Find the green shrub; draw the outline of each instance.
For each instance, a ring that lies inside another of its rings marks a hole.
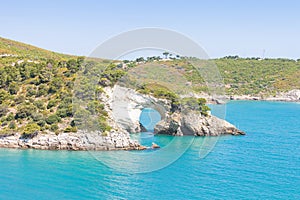
[[[17,126],[16,125],[15,121],[11,121],[9,124],[9,128],[12,129],[16,129]]]
[[[16,94],[17,94],[17,93],[19,90],[19,86],[16,82],[12,82],[11,84],[10,82],[9,89],[8,87],[9,92],[11,95]]]
[[[24,97],[26,96],[21,95],[17,95],[19,96],[15,97],[14,101],[16,104],[20,104],[24,102],[26,98]]]
[[[45,109],[44,102],[45,101],[40,100],[36,100],[36,102],[35,100],[33,104],[39,109],[44,110]]]
[[[0,117],[1,117],[6,115],[8,111],[8,107],[4,105],[0,105]]]
[[[6,120],[8,121],[12,121],[14,118],[14,114],[11,112],[10,112],[7,117]]]
[[[33,113],[31,116],[32,120],[36,122],[44,119],[43,115],[39,113]]]
[[[39,84],[38,90],[36,96],[38,97],[47,95],[48,93],[49,88],[48,87],[46,84],[41,84],[40,86]]]
[[[104,118],[104,116],[100,116],[98,119],[98,121],[99,127],[102,132],[109,131],[113,128],[107,123],[105,116]]]
[[[7,125],[9,123],[5,120],[4,120],[1,125],[3,127]]]
[[[47,105],[47,109],[49,109],[57,105],[57,100],[49,100],[48,104]]]
[[[52,93],[54,93],[59,91],[60,89],[61,88],[62,88],[64,84],[62,79],[60,77],[56,77],[54,78],[53,78],[51,82],[49,87],[49,91],[47,92]]]
[[[73,116],[73,110],[72,103],[72,99],[66,98],[58,107],[56,114],[60,117],[62,118],[69,117]]]
[[[15,117],[16,119],[21,118],[31,117],[32,115],[36,113],[36,107],[31,104],[22,103],[24,104],[20,104],[17,108],[17,112]]]
[[[54,132],[58,130],[59,128],[57,124],[53,124],[50,126],[50,130]]]
[[[208,111],[210,111],[210,109],[206,104],[206,99],[202,98],[186,97],[188,98],[183,98],[181,101],[181,108],[187,110],[196,110],[200,111],[200,113],[206,116],[208,115]]]
[[[9,98],[9,93],[5,90],[4,89],[0,89],[0,104],[1,104],[6,100]]]
[[[73,126],[69,126],[65,128],[64,132],[77,132],[77,127],[75,126],[71,127]]]
[[[57,123],[61,120],[60,117],[59,117],[55,114],[51,115],[50,116],[46,118],[46,123],[51,125],[52,124]]]
[[[31,123],[26,125],[22,134],[22,137],[25,138],[31,138],[37,135],[40,130],[40,127],[35,123]]]
[[[31,97],[36,95],[36,88],[33,86],[27,86],[26,91],[26,95],[27,97]]]
[[[46,123],[44,119],[40,120],[36,123],[41,127],[44,127]]]

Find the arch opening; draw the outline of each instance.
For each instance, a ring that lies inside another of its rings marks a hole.
[[[142,132],[149,132],[153,133],[154,131],[155,126],[158,122],[162,120],[162,116],[161,116],[160,112],[153,108],[149,107],[144,107],[146,108],[143,108],[139,118],[139,121],[142,128],[141,127]]]

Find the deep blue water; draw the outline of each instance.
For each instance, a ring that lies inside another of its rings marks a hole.
[[[229,136],[219,137],[217,143],[209,154],[202,159],[199,158],[199,150],[206,144],[211,147],[213,143],[203,138],[185,137],[174,138],[169,136],[154,137],[149,133],[144,133],[140,136],[140,140],[146,143],[154,141],[163,147],[161,150],[141,152],[100,152],[96,153],[86,152],[51,151],[0,149],[0,199],[135,199],[300,199],[300,104],[292,103],[254,102],[238,101],[227,104],[227,120],[233,123],[246,132],[247,136]],[[132,173],[134,172],[150,171],[162,164],[168,158],[172,157],[176,158],[175,154],[180,154],[182,148],[186,148],[188,146],[187,150],[173,163],[156,171],[144,173]],[[116,162],[110,164],[108,158],[113,158]],[[103,159],[105,165],[94,158]],[[129,173],[123,172],[127,169]],[[154,163],[155,159],[159,160]]]

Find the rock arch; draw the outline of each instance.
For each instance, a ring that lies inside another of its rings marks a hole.
[[[117,85],[116,84],[112,90],[112,100],[111,105],[113,118],[117,125],[131,133],[141,132],[140,121],[139,122],[141,113],[144,108],[150,108],[154,109],[159,112],[161,116],[161,120],[164,120],[166,116],[166,113],[170,111],[171,107],[170,103],[167,100],[157,99],[151,96],[138,93],[135,90]]]

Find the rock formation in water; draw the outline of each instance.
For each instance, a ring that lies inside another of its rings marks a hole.
[[[187,135],[204,136],[216,136],[225,134],[236,135],[245,135],[243,131],[239,130],[233,125],[226,121],[211,115],[205,116],[196,111],[191,110],[187,110],[180,112],[175,112],[171,114],[171,103],[164,99],[158,99],[152,96],[138,93],[131,89],[118,86],[114,86],[114,90],[115,95],[111,102],[112,111],[115,113],[115,120],[122,128],[132,133],[141,131],[139,120],[139,117],[143,108],[152,108],[156,110],[160,113],[162,119],[155,127],[155,134],[167,134],[177,136]]]
[[[158,123],[155,127],[154,133],[159,134],[166,134],[180,136],[186,135],[201,136],[217,136],[225,134],[236,135],[244,135],[245,133],[235,127],[235,126],[224,120],[211,115],[207,116],[203,116],[196,111],[188,111],[190,112],[174,113]]]

